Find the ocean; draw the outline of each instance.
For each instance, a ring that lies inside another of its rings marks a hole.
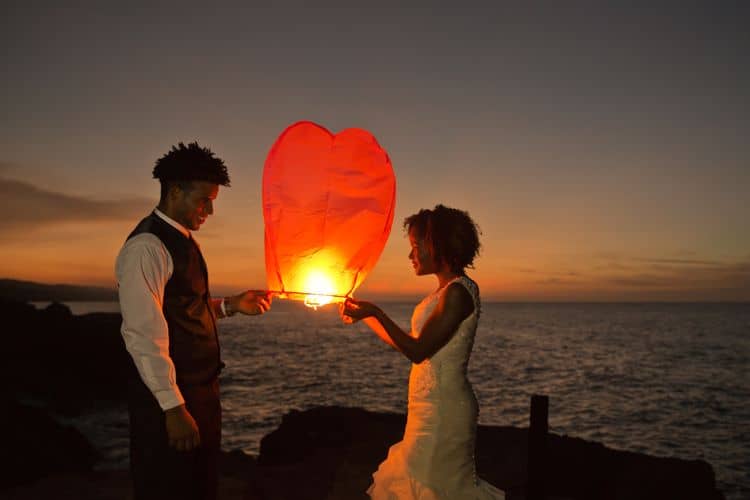
[[[694,303],[587,304],[485,303],[468,372],[480,404],[480,424],[528,426],[530,396],[541,393],[550,397],[549,420],[550,432],[602,442],[612,448],[685,459],[706,459],[715,469],[718,486],[730,500],[750,499],[750,304]],[[357,406],[376,411],[405,412],[409,362],[371,334],[365,325],[343,325],[334,305],[311,310],[298,303],[276,300],[271,311],[260,317],[237,316],[220,321],[220,339],[226,367],[221,378],[224,414],[223,447],[258,454],[261,437],[277,427],[284,412],[320,405]],[[127,419],[124,407],[110,407],[69,421],[89,437],[105,457],[102,468],[127,466]],[[406,328],[414,303],[382,303],[382,308]],[[73,314],[118,310],[115,303],[70,303]]]

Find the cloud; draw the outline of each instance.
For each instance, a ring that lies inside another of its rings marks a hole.
[[[706,260],[688,259],[664,258],[634,258],[633,260],[637,262],[649,263],[653,264],[662,265],[694,266],[720,266],[724,265],[722,262]]]
[[[605,271],[609,272],[622,271],[629,271],[634,269],[634,266],[620,262],[608,262],[605,264],[592,266],[595,271]]]
[[[541,285],[572,285],[579,283],[573,280],[564,279],[556,277],[552,277],[544,279],[535,281],[534,284]]]
[[[575,277],[580,276],[580,273],[575,271],[552,271],[540,270],[528,268],[521,268],[516,271],[526,274],[542,274],[546,276],[552,276]]]
[[[22,230],[27,231],[41,228],[53,224],[72,222],[84,222],[126,220],[135,220],[153,207],[153,200],[142,198],[136,198],[113,200],[98,200],[86,197],[71,195],[40,188],[29,183],[12,179],[0,178],[0,197],[3,201],[4,213],[0,220],[0,233],[6,236],[10,233]]]
[[[681,256],[647,257],[609,254],[594,256],[591,262],[590,272],[557,271],[549,272],[526,267],[517,270],[535,279],[530,282],[542,293],[565,293],[569,299],[618,300],[676,300],[700,301],[707,300],[750,301],[750,256],[744,256],[731,261],[703,258],[694,252],[688,257],[684,252]],[[603,259],[602,264],[596,262]]]
[[[724,262],[701,260],[681,261],[677,259],[633,259],[643,262],[651,262],[667,265],[653,266],[649,267],[649,271],[630,273],[626,275],[606,276],[603,281],[615,286],[630,289],[639,289],[645,291],[665,291],[680,292],[698,297],[711,297],[724,300],[750,300],[750,261],[730,262]]]
[[[607,282],[614,285],[626,287],[649,288],[661,288],[674,286],[674,278],[661,275],[645,274],[637,274],[639,275],[627,276],[622,276],[610,277],[606,279]]]

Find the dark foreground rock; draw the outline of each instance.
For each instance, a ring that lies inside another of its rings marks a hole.
[[[74,415],[84,410],[90,410],[109,402],[124,400],[128,372],[134,369],[119,332],[122,319],[119,314],[99,313],[76,316],[65,305],[54,303],[40,311],[32,305],[0,298],[0,313],[4,319],[3,332],[3,361],[0,365],[0,389],[6,397],[10,396],[19,399],[31,399],[58,413]]]
[[[257,460],[238,451],[223,454],[220,466],[220,500],[349,500],[366,499],[365,491],[370,483],[371,474],[386,455],[389,446],[400,439],[405,421],[404,415],[375,413],[356,408],[322,407],[303,411],[293,411],[285,415],[279,428],[262,439],[261,453]],[[4,428],[14,430],[2,452],[5,474],[0,485],[0,497],[10,500],[26,500],[48,498],[86,500],[132,499],[132,489],[127,471],[93,471],[96,455],[84,438],[73,429],[60,425],[42,411],[17,405],[3,421]],[[723,495],[716,490],[712,468],[705,462],[661,458],[609,449],[599,444],[550,434],[548,446],[551,475],[545,484],[550,498],[591,500],[626,499],[722,499]],[[527,429],[479,426],[476,458],[479,475],[507,492],[508,500],[523,498],[526,480]]]
[[[0,479],[0,488],[7,488],[31,482],[39,478],[54,474],[67,473],[75,474],[90,471],[99,458],[90,443],[74,428],[60,424],[53,419],[43,410],[19,404],[13,400],[5,403],[0,414],[0,428],[4,430],[3,444],[0,448],[0,458],[2,465]]]
[[[4,405],[0,417],[0,428],[6,430],[0,450],[0,498],[7,500],[69,499],[74,500],[132,500],[132,487],[128,470],[96,471],[95,466],[100,457],[85,437],[74,428],[60,423],[45,410],[12,401]],[[248,491],[248,478],[254,477],[255,459],[239,451],[222,453],[220,464],[220,499],[243,499]]]
[[[44,500],[48,499],[63,500],[132,500],[133,496],[130,476],[128,470],[109,470],[111,471],[60,472],[49,475],[32,482],[5,489],[0,489],[0,497],[4,500]],[[218,498],[222,500],[246,499],[248,471],[254,468],[254,459],[240,452],[223,452],[220,467],[219,493]]]
[[[370,475],[385,456],[390,446],[401,438],[405,422],[405,416],[369,412],[356,408],[323,407],[286,414],[279,428],[263,438],[254,480],[255,490],[249,493],[246,499],[321,499],[338,500],[367,498],[364,493],[370,482]],[[725,498],[716,488],[713,470],[707,462],[654,457],[609,449],[600,444],[573,438],[550,435],[547,443],[550,474],[545,484],[547,493],[550,497],[587,500],[600,499],[693,499],[708,500]],[[527,430],[511,427],[479,426],[476,455],[478,475],[506,492],[508,499],[523,498],[526,484]]]

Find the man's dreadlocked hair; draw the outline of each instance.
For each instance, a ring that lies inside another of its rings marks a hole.
[[[204,181],[224,186],[230,186],[230,181],[226,166],[222,160],[214,155],[210,149],[202,147],[196,142],[191,142],[187,146],[181,142],[176,146],[172,146],[169,152],[157,160],[153,172],[153,177],[161,182],[161,198],[165,198],[170,186],[177,185],[183,190],[187,190],[192,181]]]

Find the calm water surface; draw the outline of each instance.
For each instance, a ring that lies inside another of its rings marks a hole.
[[[614,448],[686,459],[703,458],[714,466],[719,486],[731,500],[750,499],[750,304],[484,304],[469,373],[480,403],[480,423],[527,426],[531,394],[550,395],[550,432],[599,441]],[[278,299],[269,313],[261,317],[234,316],[219,323],[225,370],[222,376],[224,416],[224,448],[257,453],[262,436],[276,428],[286,411],[320,405],[358,406],[377,411],[405,412],[409,363],[369,332],[364,325],[342,325],[333,306],[315,311]],[[75,423],[94,440],[107,458],[106,466],[123,466],[127,460],[127,424],[123,408],[114,408],[80,418]],[[401,324],[407,327],[414,303],[382,304],[382,308]],[[116,310],[116,305],[73,303],[73,313]]]

